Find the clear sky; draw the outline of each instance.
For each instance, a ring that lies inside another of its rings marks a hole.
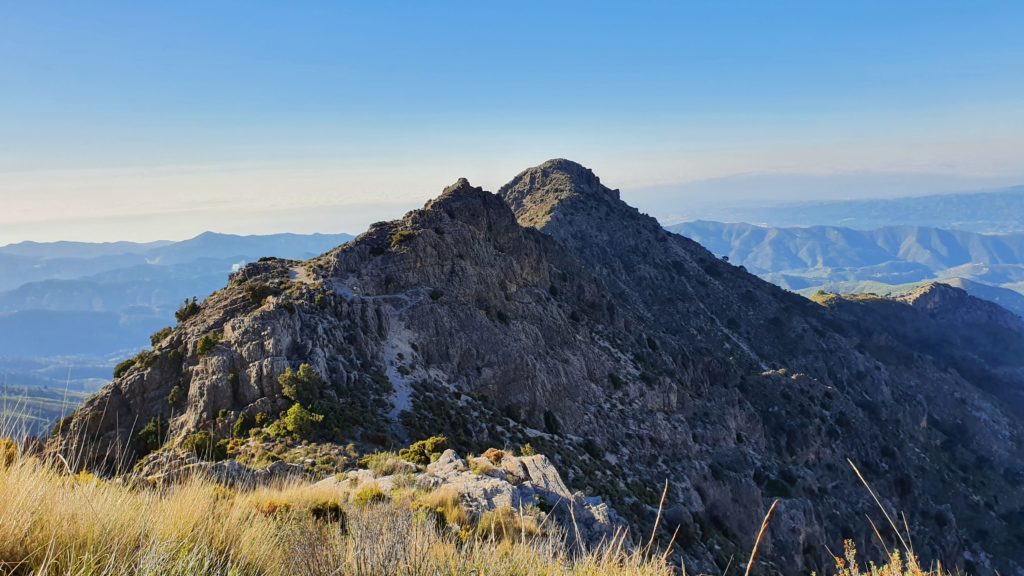
[[[552,157],[568,157],[592,167],[604,181],[657,216],[668,217],[700,202],[786,199],[786,187],[758,185],[759,178],[813,178],[815,197],[891,195],[1024,182],[1024,2],[861,1],[581,2],[276,2],[207,0],[192,2],[11,2],[0,8],[0,244],[19,240],[183,238],[207,229],[229,232],[359,232],[372,221],[399,216],[462,175],[492,190],[524,168]],[[742,188],[705,183],[744,181]]]

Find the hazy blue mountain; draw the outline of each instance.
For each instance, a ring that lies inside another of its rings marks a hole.
[[[766,203],[752,200],[742,205],[737,205],[701,208],[694,218],[731,222],[751,222],[774,227],[808,226],[823,225],[869,230],[881,227],[906,225],[988,233],[1024,232],[1024,185],[991,191],[933,195],[883,199],[845,200],[793,203]]]
[[[61,258],[94,258],[105,256],[142,253],[174,243],[170,241],[160,241],[145,243],[137,243],[124,241],[95,243],[66,241],[50,242],[42,242],[27,241],[0,247],[0,254],[5,254],[43,260]]]
[[[865,231],[827,225],[802,228],[773,228],[741,223],[698,221],[671,226],[667,229],[696,240],[717,255],[723,256],[772,282],[792,290],[808,293],[817,291],[889,293],[909,289],[923,282],[937,280],[963,288],[973,295],[996,302],[1024,316],[1024,293],[1019,285],[1024,279],[1024,234],[987,235],[959,230],[947,230],[916,226],[894,226]]]
[[[206,259],[233,259],[233,263],[255,260],[267,255],[285,258],[305,259],[319,254],[351,239],[349,234],[279,234],[259,236],[241,236],[208,232],[190,239],[178,242],[155,242],[142,244],[127,242],[99,243],[67,242],[40,243],[26,242],[0,247],[0,291],[6,291],[31,282],[59,279],[75,279],[146,264],[155,265],[168,265],[194,262]]]
[[[274,256],[283,258],[302,259],[313,257],[350,240],[353,236],[346,234],[316,234],[304,235],[287,233],[261,236],[242,236],[206,232],[191,239],[157,247],[145,253],[150,262],[160,264],[171,264],[194,261],[200,258],[223,258],[242,257],[252,260],[265,256]]]
[[[207,232],[187,241],[139,243],[26,242],[0,247],[0,374],[6,381],[26,386],[63,386],[69,381],[77,389],[92,389],[109,376],[112,363],[133,353],[154,331],[173,323],[173,313],[185,298],[196,296],[202,298],[223,285],[234,268],[266,256],[308,260],[353,238],[346,234],[239,236]]]

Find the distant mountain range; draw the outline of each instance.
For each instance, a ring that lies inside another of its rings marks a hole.
[[[892,226],[916,226],[989,233],[1024,232],[1024,185],[990,191],[905,197],[899,198],[760,204],[753,200],[741,206],[704,207],[687,219],[699,219],[729,222],[749,222],[773,227],[812,226],[839,226],[864,230]]]
[[[916,226],[893,226],[867,231],[831,226],[776,228],[740,223],[697,221],[671,226],[667,229],[694,239],[712,251],[780,286],[807,294],[822,290],[844,293],[853,292],[871,292],[882,294],[905,292],[924,282],[936,280],[962,288],[973,295],[998,303],[1024,317],[1024,233],[994,235]]]
[[[139,243],[26,242],[0,247],[0,370],[11,384],[65,385],[66,370],[52,370],[53,365],[72,366],[72,381],[77,387],[88,387],[96,378],[95,364],[104,366],[102,378],[109,377],[109,363],[132,353],[154,331],[173,322],[173,313],[185,298],[204,297],[222,285],[231,271],[265,256],[300,259],[313,257],[350,240],[352,235],[338,234],[240,236],[207,232],[186,241]],[[11,358],[34,358],[37,362],[29,364]]]

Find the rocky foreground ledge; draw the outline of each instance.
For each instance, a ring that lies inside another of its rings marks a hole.
[[[372,455],[360,461],[366,466],[339,473],[315,482],[309,479],[305,466],[301,463],[274,462],[263,468],[249,467],[232,458],[216,462],[201,460],[195,453],[177,450],[154,453],[142,462],[131,476],[131,481],[152,485],[167,485],[199,478],[234,488],[249,489],[272,485],[310,483],[319,488],[334,489],[357,500],[385,500],[401,491],[429,494],[455,494],[469,521],[477,522],[488,515],[512,513],[519,517],[519,524],[527,524],[541,531],[562,530],[570,546],[581,546],[591,549],[625,534],[628,525],[620,514],[600,497],[570,491],[550,459],[543,455],[513,455],[500,450],[489,449],[484,455],[462,458],[452,449],[433,455],[433,461],[426,465],[418,465],[388,453]]]

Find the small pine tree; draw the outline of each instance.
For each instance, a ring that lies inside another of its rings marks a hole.
[[[183,303],[175,313],[175,319],[180,323],[185,321],[195,316],[200,312],[201,308],[197,301],[197,297],[193,297],[190,301],[187,297]]]

